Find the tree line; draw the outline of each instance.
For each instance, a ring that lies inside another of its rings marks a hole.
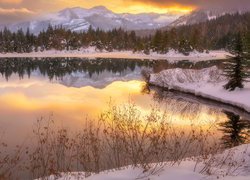
[[[122,50],[130,50],[136,52],[143,52],[148,55],[150,52],[165,53],[172,49],[184,54],[187,55],[194,50],[201,52],[208,50],[226,48],[230,46],[232,38],[233,40],[239,31],[249,31],[250,23],[250,13],[246,13],[244,14],[228,14],[213,20],[202,23],[191,25],[186,25],[174,28],[170,28],[157,30],[154,34],[142,37],[136,35],[136,32],[132,31],[127,31],[120,29],[115,29],[108,31],[104,31],[100,29],[94,29],[91,25],[86,32],[75,32],[65,29],[61,26],[54,27],[50,25],[47,29],[37,34],[31,33],[29,29],[26,30],[20,29],[16,32],[11,32],[9,29],[5,28],[0,32],[0,53],[10,53],[14,52],[21,53],[27,53],[54,49],[57,50],[80,50],[92,46],[101,51],[105,50],[111,52],[115,50],[121,51]]]

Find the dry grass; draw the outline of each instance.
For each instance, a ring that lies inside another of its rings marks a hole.
[[[87,120],[82,131],[73,133],[64,128],[58,128],[55,124],[52,116],[48,119],[39,119],[34,127],[34,131],[35,143],[30,151],[20,146],[13,156],[7,158],[0,156],[0,179],[7,177],[15,176],[13,170],[17,168],[22,171],[26,170],[29,178],[36,178],[47,179],[47,176],[52,174],[58,176],[63,172],[85,172],[86,176],[105,170],[112,169],[119,169],[129,165],[133,167],[140,167],[144,169],[144,173],[141,177],[147,176],[149,174],[155,174],[161,170],[165,165],[177,165],[186,158],[196,157],[197,164],[204,160],[208,161],[212,155],[216,154],[222,148],[216,139],[216,135],[209,130],[204,130],[201,126],[191,125],[187,128],[176,128],[172,123],[168,121],[166,113],[162,112],[157,108],[153,107],[148,115],[143,115],[137,107],[132,103],[121,106],[115,106],[111,104],[107,110],[101,114],[98,120]],[[24,164],[19,157],[28,157]],[[208,166],[202,171],[207,171]],[[1,145],[6,147],[6,144]]]

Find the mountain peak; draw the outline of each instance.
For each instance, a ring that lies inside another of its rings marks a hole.
[[[89,10],[93,10],[106,11],[111,11],[104,6],[96,6],[92,8]]]
[[[86,10],[84,8],[80,7],[74,7],[70,8],[66,8],[58,12],[70,11],[81,10]]]

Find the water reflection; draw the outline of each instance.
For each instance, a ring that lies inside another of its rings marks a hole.
[[[53,113],[55,119],[63,126],[76,130],[83,125],[84,120],[88,117],[93,119],[97,118],[102,111],[105,110],[110,99],[117,105],[124,104],[131,100],[144,115],[148,114],[153,106],[157,106],[162,112],[167,114],[166,118],[173,122],[177,127],[186,127],[192,125],[201,125],[216,131],[216,124],[227,120],[227,116],[224,113],[225,108],[207,101],[203,101],[174,92],[165,92],[160,89],[148,87],[141,79],[140,73],[142,68],[151,68],[155,71],[163,67],[168,68],[174,66],[188,68],[201,68],[213,65],[218,62],[213,61],[205,63],[201,63],[191,64],[185,61],[171,64],[166,61],[150,61],[113,59],[97,59],[93,60],[62,58],[49,59],[12,58],[8,59],[1,59],[0,64],[0,72],[3,76],[0,80],[0,103],[5,105],[0,107],[0,126],[8,132],[8,140],[14,144],[27,137],[32,131],[32,125],[39,117],[44,116],[46,117]],[[17,132],[14,134],[9,132]]]
[[[181,150],[189,151],[184,156],[195,155],[201,155],[195,150],[204,146],[208,147],[223,141],[229,147],[238,145],[247,141],[246,134],[249,127],[248,121],[242,119],[248,119],[249,115],[235,109],[216,103],[201,99],[185,94],[176,92],[164,91],[162,89],[149,87],[142,81],[140,73],[143,68],[151,68],[156,72],[164,68],[180,67],[187,68],[199,68],[211,66],[219,62],[211,62],[191,64],[185,61],[172,64],[165,61],[151,61],[98,59],[94,60],[72,59],[31,59],[24,58],[20,59],[0,59],[0,72],[2,76],[0,80],[0,134],[4,130],[8,145],[13,145],[20,144],[26,139],[32,148],[36,142],[32,134],[36,120],[42,117],[47,119],[52,117],[57,126],[62,127],[74,133],[79,132],[85,133],[89,130],[81,131],[86,127],[86,119],[90,120],[93,125],[98,121],[100,114],[107,109],[110,101],[117,107],[129,107],[133,103],[138,111],[139,115],[145,121],[149,120],[146,117],[150,116],[153,120],[156,115],[159,119],[163,118],[167,123],[162,126],[161,122],[150,121],[152,129],[149,129],[150,137],[154,137],[157,141],[152,147],[158,147],[157,152],[164,150],[158,140],[163,140],[169,143],[165,149],[169,149],[169,144],[174,146],[176,140],[182,148],[176,147],[172,149],[175,152],[170,156],[174,159],[173,154],[182,156]],[[116,149],[112,147],[107,157],[111,158],[115,158],[113,151],[115,150],[118,157],[122,157],[124,161],[119,166],[127,165],[131,161],[127,162],[128,157],[121,154],[121,149],[126,150],[127,145],[119,146],[131,137],[123,137],[123,140],[117,140]],[[124,121],[127,126],[118,126],[124,130],[121,132],[114,129],[116,135],[120,133],[126,134],[127,130],[131,130],[131,122]],[[109,164],[104,159],[102,169],[115,168],[117,164]],[[139,116],[127,116],[127,111],[120,112],[126,120],[133,120],[133,118]],[[193,144],[194,140],[191,135],[195,135],[200,141]],[[79,149],[86,155],[84,147],[87,144],[83,144]],[[165,135],[158,138],[157,135],[158,131]],[[140,132],[137,128],[138,131],[132,131],[140,137]],[[151,117],[152,109],[157,113]],[[143,160],[151,155],[147,155],[142,157]],[[156,150],[151,147],[152,152]],[[149,160],[156,161],[155,158]],[[73,170],[83,170],[74,168]],[[142,128],[141,124],[137,127]],[[83,140],[78,137],[80,142]],[[166,132],[164,128],[169,129]],[[187,150],[186,143],[189,147]],[[93,165],[86,167],[91,168]],[[108,149],[104,146],[104,150]],[[100,153],[105,152],[101,150]]]
[[[94,74],[98,75],[104,72],[109,72],[113,74],[120,73],[127,71],[134,72],[138,67],[141,68],[153,68],[154,72],[158,72],[164,69],[175,68],[186,68],[199,69],[209,67],[216,65],[216,66],[221,67],[223,63],[222,61],[215,60],[203,62],[192,63],[188,61],[181,61],[174,63],[169,63],[168,61],[158,60],[151,61],[145,60],[137,60],[115,59],[103,59],[99,58],[95,59],[71,58],[1,58],[0,65],[0,72],[7,80],[14,74],[18,74],[19,78],[22,79],[26,76],[28,77],[32,76],[35,72],[47,77],[51,80],[53,79],[62,78],[63,76],[78,72],[79,73],[86,73],[90,79]]]
[[[107,71],[113,74],[120,73],[130,70],[131,73],[138,67],[150,67],[155,62],[149,61],[133,60],[115,59],[117,60],[107,59],[96,59],[90,60],[86,59],[56,58],[43,58],[39,59],[25,58],[4,58],[6,59],[1,59],[0,64],[0,72],[7,80],[14,74],[18,74],[19,78],[23,79],[26,74],[29,78],[35,72],[40,73],[40,75],[48,77],[50,80],[60,78],[68,74],[77,73],[75,72],[82,73],[86,73],[90,79],[94,74],[100,74]]]
[[[223,133],[223,135],[221,139],[225,147],[229,148],[241,145],[242,144],[248,143],[250,139],[250,121],[248,120],[243,119],[238,115],[235,114],[231,112],[225,111],[225,113],[227,116],[228,120],[224,122],[219,124],[220,125],[220,129]]]

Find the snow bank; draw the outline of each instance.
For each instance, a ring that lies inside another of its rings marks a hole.
[[[134,53],[131,51],[119,51],[109,52],[105,51],[101,52],[96,50],[95,49],[94,47],[90,47],[90,48],[78,50],[70,51],[72,50],[66,51],[59,51],[51,50],[42,52],[22,53],[12,53],[0,54],[0,58],[9,57],[67,57],[88,58],[114,58],[135,59],[147,59],[158,60],[156,59],[163,60],[175,61],[182,60],[188,60],[196,62],[201,61],[209,60],[226,59],[228,54],[230,53],[228,53],[224,51],[210,51],[210,53],[200,53],[195,51],[191,52],[189,56],[186,56],[182,54],[172,50],[165,54],[152,53],[149,55],[145,55],[147,54],[136,52],[138,53]]]
[[[222,75],[222,71],[214,67],[210,67],[212,68],[208,68],[200,70],[169,69],[156,74],[151,74],[149,82],[150,84],[166,88],[194,94],[194,95],[214,100],[218,101],[238,107],[250,112],[250,83],[246,84],[244,89],[238,89],[232,92],[226,91],[223,87],[227,81]]]
[[[126,167],[122,170],[119,170],[107,172],[102,172],[98,174],[94,174],[86,178],[84,173],[65,173],[60,177],[56,177],[52,176],[47,179],[49,180],[56,180],[54,179],[61,180],[66,180],[64,179],[71,180],[80,180],[84,179],[89,180],[135,180],[137,179],[146,180],[150,179],[155,180],[185,180],[183,179],[190,180],[199,180],[203,178],[204,176],[191,170],[191,165],[195,165],[191,162],[190,165],[186,167],[188,168],[182,167],[172,167],[164,168],[160,174],[156,175],[145,175],[145,178],[143,173],[143,169],[139,168]]]
[[[53,180],[55,179],[62,180],[66,179],[71,180],[81,179],[92,180],[127,180],[140,179],[145,180],[149,179],[154,180],[199,180],[205,179],[210,180],[218,179],[229,180],[250,180],[250,149],[249,145],[243,145],[238,147],[230,149],[225,151],[220,154],[215,155],[212,162],[209,166],[211,167],[210,173],[212,174],[201,173],[201,169],[203,169],[205,165],[203,162],[197,164],[197,162],[193,160],[186,160],[182,161],[179,165],[170,166],[166,165],[157,173],[153,175],[143,172],[143,168],[134,168],[130,166],[122,168],[121,170],[114,170],[102,172],[98,174],[93,174],[87,177],[84,176],[87,175],[83,172],[75,173],[61,173],[60,177],[50,176],[47,180]]]
[[[158,85],[160,85],[164,84],[164,86],[170,87],[170,88],[176,85],[180,85],[185,84],[187,85],[191,83],[195,83],[198,86],[200,86],[207,83],[214,83],[221,82],[225,80],[220,74],[223,73],[215,66],[213,66],[213,67],[200,70],[184,69],[178,68],[166,70],[161,72],[157,74],[152,74],[150,80],[150,81],[154,82]]]

